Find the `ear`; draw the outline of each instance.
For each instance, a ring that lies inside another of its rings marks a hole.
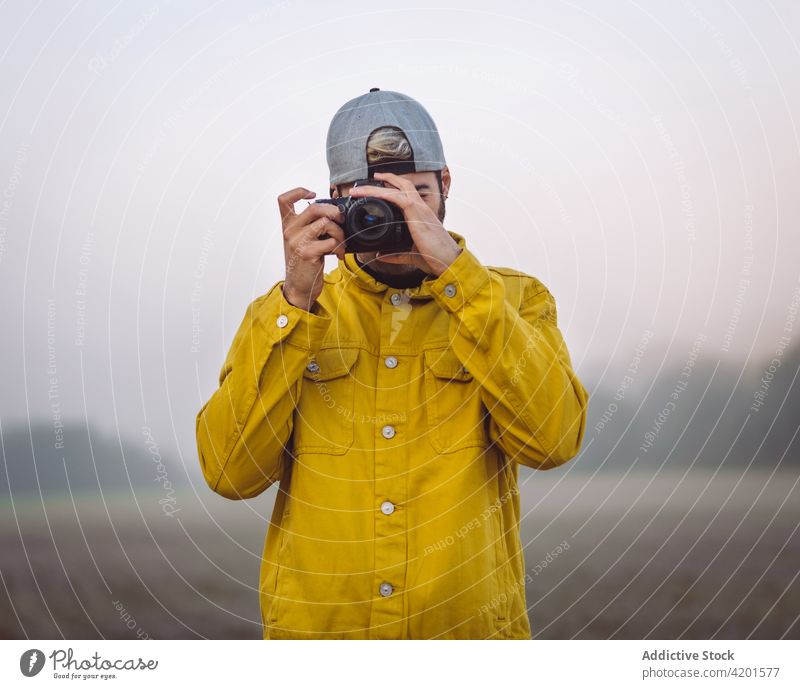
[[[451,183],[451,177],[449,169],[446,165],[441,172],[442,186],[443,195],[446,199],[449,194],[449,191]]]

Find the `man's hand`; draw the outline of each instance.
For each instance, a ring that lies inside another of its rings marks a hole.
[[[286,278],[283,285],[283,293],[287,301],[309,312],[322,291],[324,272],[324,255],[333,254],[343,260],[345,247],[344,230],[336,223],[344,220],[342,212],[334,205],[313,203],[299,214],[294,212],[294,203],[314,198],[315,192],[299,187],[280,195],[277,199],[282,221],[286,268]],[[330,235],[328,239],[319,239],[322,234]]]
[[[413,245],[409,251],[385,254],[378,252],[377,256],[383,261],[400,264],[410,264],[436,276],[440,275],[455,259],[461,253],[461,248],[445,229],[434,211],[425,202],[411,181],[395,174],[375,172],[374,178],[390,186],[385,187],[359,186],[350,189],[350,197],[374,196],[393,203],[401,208],[413,240]]]

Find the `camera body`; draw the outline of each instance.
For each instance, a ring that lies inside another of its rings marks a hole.
[[[401,209],[397,205],[375,197],[361,197],[355,198],[349,196],[336,199],[319,199],[314,202],[330,204],[338,206],[344,215],[344,221],[341,225],[345,236],[345,252],[404,251],[412,247],[413,241]],[[356,180],[352,186],[385,186],[383,182],[372,179]],[[322,235],[320,239],[325,239],[328,235]]]

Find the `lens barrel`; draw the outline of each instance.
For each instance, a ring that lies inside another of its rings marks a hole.
[[[387,244],[387,239],[394,231],[395,225],[398,221],[397,213],[390,204],[380,199],[372,197],[363,197],[355,200],[348,210],[346,221],[348,225],[349,235],[357,239],[359,245],[370,251],[372,247],[378,249]],[[402,217],[398,219],[402,221]]]

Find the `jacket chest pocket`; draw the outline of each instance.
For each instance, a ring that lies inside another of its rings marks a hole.
[[[319,350],[308,363],[303,373],[299,398],[294,418],[293,445],[296,453],[307,453],[344,454],[352,445],[354,438],[354,400],[355,380],[352,371],[358,357],[358,348],[332,348]]]
[[[464,367],[450,349],[428,350],[424,352],[425,366],[425,405],[428,422],[428,436],[434,449],[441,453],[450,453],[470,446],[484,446],[487,442],[484,426],[484,417],[486,412],[481,400],[479,386],[469,371]]]

